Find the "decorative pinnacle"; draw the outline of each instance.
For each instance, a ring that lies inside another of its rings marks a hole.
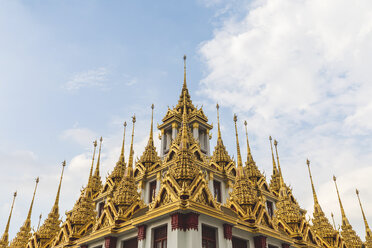
[[[61,185],[63,177],[64,169],[66,165],[66,161],[64,160],[62,163],[62,170],[60,178],[60,180],[58,188],[57,195],[55,201],[54,207],[58,207],[59,199],[60,195]]]
[[[310,168],[310,162],[308,158],[306,161],[308,168],[310,178],[311,182],[312,190],[313,192],[314,204],[317,204],[315,205],[319,204],[318,201],[315,189],[313,182],[312,176]]]
[[[356,191],[356,192],[360,206],[362,213],[365,226],[366,232],[366,236],[369,236],[371,232],[371,231],[368,224],[363,208],[361,202],[359,195],[359,192],[357,188]]]
[[[42,216],[42,214],[40,214],[39,217],[38,226],[37,227],[37,231],[39,231],[40,224]]]
[[[32,209],[33,205],[36,192],[37,187],[39,182],[39,177],[37,177],[35,181],[36,181],[36,182],[34,190],[33,196],[29,210],[27,218],[27,220],[30,220],[31,218]]]
[[[277,140],[274,140],[274,144],[276,152],[277,161],[279,173],[281,178],[282,178],[282,173],[280,164],[279,159],[277,147],[278,143]]]
[[[127,123],[125,121],[123,125],[124,127],[123,141],[122,143],[121,154],[119,160],[120,161],[124,164],[125,160],[124,154],[125,140],[125,136]]]
[[[103,140],[102,136],[101,135],[100,140],[99,153],[98,155],[96,168],[94,174],[95,177],[99,177],[99,173],[100,175],[99,170],[100,164],[101,148]]]
[[[183,56],[184,64],[184,80],[183,87],[185,90],[187,86],[186,85],[186,57],[187,59],[186,55]]]
[[[342,222],[344,223],[348,223],[348,221],[346,217],[346,216],[341,200],[337,185],[336,178],[337,177],[333,176],[333,180],[335,184],[336,189],[339,201],[341,211],[342,217]]]
[[[269,138],[271,149],[272,156],[273,170],[273,175],[276,175],[278,172],[276,165],[276,164],[273,151],[272,142],[272,138],[270,135]]]
[[[238,164],[238,170],[242,170],[239,168],[242,168],[242,160],[240,150],[239,140],[238,138],[237,123],[236,125],[237,120],[237,116],[238,115],[234,114],[234,118],[233,118],[235,125],[236,140],[237,148]]]
[[[135,115],[133,115],[132,120],[132,134],[131,139],[130,154],[129,158],[128,167],[133,167],[133,158],[134,154],[133,147],[134,131],[134,130],[136,119]]]
[[[94,146],[94,150],[92,159],[92,163],[90,171],[89,180],[91,180],[93,173],[94,161],[95,155],[97,144],[97,140],[96,140],[93,142]]]
[[[151,122],[150,137],[151,142],[153,143],[153,120],[154,108],[154,104],[152,104],[151,107],[152,111]]]
[[[17,196],[17,192],[14,192],[13,197],[13,199],[11,207],[10,215],[9,215],[6,227],[1,241],[5,241],[7,245],[8,243],[8,235],[10,223],[11,218],[14,205],[16,196]]]
[[[218,127],[218,139],[221,139],[220,123],[219,116],[219,106],[217,102],[216,106],[217,112]]]
[[[245,120],[244,122],[246,134],[247,146],[247,162],[248,164],[254,162],[253,159],[251,152],[250,146],[249,143],[248,135],[247,126],[247,121]]]

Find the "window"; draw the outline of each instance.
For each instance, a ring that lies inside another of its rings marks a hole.
[[[167,226],[164,226],[154,229],[154,244],[153,248],[166,248],[167,246]]]
[[[232,247],[235,248],[247,248],[247,241],[236,237],[233,237],[232,240]]]
[[[274,213],[273,208],[273,202],[269,201],[266,201],[267,208],[269,216],[272,217]]]
[[[268,243],[268,248],[278,248],[278,246],[273,245],[269,244]]]
[[[100,202],[98,205],[98,217],[100,217],[103,213],[105,202],[103,201],[104,202]]]
[[[156,187],[156,180],[155,180],[149,183],[149,203],[151,203],[153,199],[154,197],[155,199]]]
[[[221,183],[218,181],[214,180],[213,182],[214,192],[214,197],[218,199],[216,200],[219,202],[221,202]]]
[[[202,226],[202,248],[216,248],[216,229],[214,228],[203,225]]]
[[[136,248],[138,247],[138,243],[137,238],[134,238],[127,240],[123,242],[123,248]]]

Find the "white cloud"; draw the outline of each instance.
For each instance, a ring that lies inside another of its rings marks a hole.
[[[106,68],[102,67],[99,68],[82,72],[75,74],[64,86],[64,88],[70,91],[76,91],[82,88],[89,87],[95,87],[104,88],[106,87],[108,71]]]
[[[65,140],[71,140],[75,142],[80,145],[85,146],[90,143],[97,137],[96,133],[89,129],[85,128],[79,128],[75,126],[74,128],[68,129],[64,131],[63,132],[60,137]]]
[[[265,171],[271,171],[267,137],[271,134],[279,138],[283,168],[286,179],[292,184],[301,205],[312,212],[312,199],[306,169],[305,160],[308,156],[312,162],[320,200],[326,213],[335,212],[336,221],[340,222],[337,198],[331,178],[333,173],[339,176],[339,187],[346,189],[342,194],[346,211],[351,221],[362,237],[364,237],[364,228],[355,194],[355,187],[367,189],[370,185],[372,150],[370,143],[372,136],[372,97],[371,71],[372,57],[372,1],[362,0],[352,2],[345,0],[304,0],[300,1],[284,0],[256,0],[240,8],[247,11],[241,19],[232,10],[230,18],[224,19],[220,27],[215,30],[213,39],[200,44],[200,54],[207,67],[207,73],[201,84],[201,92],[212,100],[232,109],[248,120],[250,133],[252,134],[256,160]],[[372,204],[372,192],[365,190],[363,200],[366,208]],[[372,222],[372,212],[367,212],[368,217]]]

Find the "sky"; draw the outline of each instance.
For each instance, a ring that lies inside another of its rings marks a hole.
[[[368,221],[372,222],[372,143],[372,69],[372,2],[368,0],[237,0],[151,1],[38,1],[0,0],[0,169],[0,233],[5,227],[14,191],[18,192],[10,228],[10,239],[14,236],[25,220],[31,199],[36,177],[40,177],[32,217],[32,224],[36,229],[40,213],[43,221],[51,209],[56,194],[62,161],[67,160],[60,200],[60,211],[63,221],[65,211],[72,209],[81,189],[87,182],[94,140],[103,137],[101,175],[104,179],[119,159],[124,120],[129,123],[127,131],[131,129],[130,117],[135,114],[137,118],[135,130],[135,156],[141,156],[148,139],[151,114],[151,103],[155,104],[154,122],[159,123],[169,107],[177,104],[183,81],[183,55],[187,54],[187,83],[194,104],[202,106],[210,121],[216,125],[216,102],[220,104],[222,136],[230,154],[236,156],[232,114],[238,114],[240,142],[244,144],[244,119],[247,123],[254,160],[270,181],[272,167],[268,135],[278,140],[279,155],[285,181],[290,184],[301,207],[307,210],[308,219],[312,215],[313,201],[306,163],[309,158],[319,200],[328,218],[334,212],[336,225],[340,223],[340,210],[332,176],[336,176],[346,214],[357,233],[364,239],[365,233],[360,208],[354,190],[358,188]],[[211,148],[216,144],[216,130],[212,131]]]

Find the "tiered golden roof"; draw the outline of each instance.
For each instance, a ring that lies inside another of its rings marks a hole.
[[[39,178],[36,178],[36,182],[34,190],[33,196],[30,207],[28,213],[27,217],[24,223],[20,229],[20,230],[16,235],[16,236],[12,241],[10,245],[11,248],[24,248],[26,247],[30,237],[31,237],[31,218],[32,210],[34,202],[37,186],[39,182]]]
[[[248,137],[247,122],[244,121],[247,146],[247,158],[244,164],[241,154],[238,132],[237,116],[234,117],[237,157],[236,162],[231,159],[222,141],[219,114],[219,106],[217,103],[218,136],[217,143],[211,157],[209,153],[209,145],[201,144],[210,138],[209,132],[212,128],[202,110],[193,105],[186,83],[186,57],[184,57],[184,78],[180,97],[177,106],[167,111],[162,124],[158,126],[164,138],[168,131],[166,151],[163,146],[160,158],[154,144],[153,123],[154,105],[151,106],[152,110],[149,138],[146,148],[139,160],[134,163],[134,129],[136,117],[132,118],[133,127],[128,161],[126,163],[124,154],[126,125],[124,121],[124,133],[119,159],[103,186],[100,175],[100,162],[102,143],[101,137],[96,167],[93,173],[97,143],[95,140],[92,162],[88,180],[72,210],[66,213],[66,220],[60,225],[58,205],[64,169],[62,171],[55,202],[45,222],[31,237],[31,222],[30,218],[38,180],[36,184],[32,202],[27,219],[9,247],[29,248],[66,247],[81,247],[95,240],[101,240],[109,235],[117,236],[117,234],[127,231],[134,231],[138,226],[165,215],[191,212],[204,214],[234,226],[235,228],[259,235],[272,237],[292,247],[305,247],[346,248],[361,247],[361,241],[352,228],[345,215],[336,184],[343,219],[341,236],[331,225],[321,208],[316,194],[310,169],[310,161],[307,162],[314,200],[314,210],[312,224],[305,218],[306,211],[301,209],[290,188],[284,183],[278,152],[278,142],[274,139],[275,157],[271,136],[270,141],[273,170],[270,186],[254,161]],[[215,180],[224,184],[229,195],[223,200],[218,200],[216,192],[211,191],[210,182]],[[142,193],[152,182],[156,182],[156,191],[144,202]],[[371,233],[361,203],[360,204],[366,228],[366,246],[371,247]],[[0,244],[0,248],[7,247],[9,224],[14,201],[4,234]],[[198,138],[199,134],[203,134],[203,139]]]
[[[13,195],[13,199],[11,207],[11,210],[8,219],[6,227],[3,235],[0,241],[0,248],[4,248],[8,247],[9,243],[9,230],[10,222],[13,210],[15,199],[17,195],[17,193],[16,191]]]
[[[335,185],[339,201],[341,212],[342,218],[341,233],[343,240],[348,248],[358,248],[362,247],[362,242],[360,238],[353,229],[346,216],[341,200],[337,185],[336,178],[334,175],[333,178]]]

